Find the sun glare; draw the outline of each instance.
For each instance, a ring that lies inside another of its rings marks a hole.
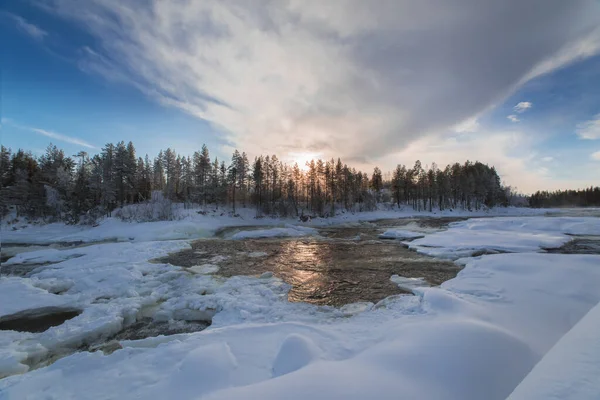
[[[312,159],[317,160],[321,155],[320,153],[298,152],[294,152],[292,153],[288,153],[289,160],[293,163],[297,163],[300,169],[304,171],[308,170],[307,162],[308,164]]]

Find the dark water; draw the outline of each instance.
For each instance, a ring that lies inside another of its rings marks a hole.
[[[600,236],[573,236],[573,239],[562,246],[558,248],[552,249],[546,249],[546,251],[551,253],[570,254],[600,254]]]
[[[81,310],[73,309],[68,309],[53,307],[47,307],[39,309],[25,311],[0,318],[0,330],[9,330],[23,332],[43,332],[52,327],[60,325],[69,320],[81,314]]]
[[[143,318],[130,325],[109,339],[118,341],[123,340],[136,340],[163,335],[172,335],[176,334],[197,332],[205,329],[211,325],[210,322],[198,321],[185,321],[181,320],[163,321],[156,321],[151,318]]]
[[[337,306],[362,301],[377,302],[390,295],[406,293],[389,280],[393,274],[411,278],[422,277],[431,285],[437,285],[456,276],[461,267],[452,263],[417,254],[409,250],[398,241],[379,240],[378,235],[388,228],[411,224],[426,228],[441,229],[449,223],[458,220],[454,218],[434,219],[414,218],[416,219],[387,220],[341,227],[328,227],[319,229],[320,237],[285,239],[251,239],[245,240],[209,239],[194,241],[192,248],[157,260],[188,268],[205,264],[213,264],[219,267],[218,275],[228,277],[239,275],[260,275],[266,272],[271,272],[293,286],[288,297],[290,301]],[[245,228],[230,228],[219,232],[219,237],[228,237]]]

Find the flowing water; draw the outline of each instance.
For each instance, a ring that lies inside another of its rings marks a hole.
[[[230,228],[219,231],[216,238],[199,240],[191,244],[193,248],[156,260],[188,268],[193,272],[199,269],[212,270],[220,276],[229,277],[237,275],[259,275],[270,272],[292,286],[288,296],[289,301],[336,306],[362,301],[376,302],[393,294],[409,293],[390,281],[392,274],[408,278],[424,278],[429,285],[437,285],[456,276],[461,268],[453,263],[418,254],[409,250],[399,241],[378,239],[379,234],[388,228],[407,226],[425,231],[444,229],[448,223],[461,219],[455,218],[412,218],[377,221],[373,223],[358,223],[345,226],[320,228],[318,237],[284,239],[280,238],[264,239],[231,240],[227,239],[240,230],[258,229],[254,227]]]

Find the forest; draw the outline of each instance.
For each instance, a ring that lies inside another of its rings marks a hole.
[[[399,164],[395,170],[384,173],[377,167],[370,173],[356,170],[340,160],[312,160],[303,166],[285,164],[275,155],[259,156],[250,161],[246,153],[235,150],[229,163],[216,157],[212,160],[207,146],[187,157],[167,148],[152,159],[148,156],[138,157],[133,143],[106,144],[98,154],[91,156],[83,151],[71,157],[52,143],[39,158],[22,149],[15,152],[2,146],[0,155],[1,211],[3,216],[13,209],[17,216],[65,221],[71,223],[90,223],[132,204],[164,204],[165,211],[143,218],[150,219],[170,219],[170,203],[182,203],[186,207],[198,206],[227,208],[235,214],[236,207],[254,207],[257,216],[330,216],[343,210],[352,212],[375,210],[380,203],[390,207],[410,206],[416,210],[473,209],[508,205],[512,191],[504,187],[495,168],[479,162],[455,163],[440,169],[435,163],[424,167],[419,160],[411,166]],[[120,217],[128,220],[142,217],[120,213]]]
[[[528,201],[530,206],[536,208],[561,207],[600,207],[600,187],[592,187],[581,190],[559,190],[551,192],[547,191],[538,191],[529,197]]]

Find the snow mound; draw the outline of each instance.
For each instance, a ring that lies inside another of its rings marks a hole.
[[[273,377],[281,376],[298,370],[312,363],[319,358],[321,352],[312,340],[300,334],[291,334],[285,338],[282,344],[273,364]]]
[[[235,234],[230,238],[235,240],[263,238],[284,237],[293,237],[314,236],[318,235],[318,231],[313,228],[291,225],[289,224],[282,228],[277,228],[243,231]]]
[[[422,233],[401,229],[390,229],[379,235],[380,240],[381,239],[409,240],[412,239],[423,238],[425,235]]]
[[[230,380],[232,373],[237,366],[237,361],[230,348],[226,343],[216,343],[195,349],[185,356],[176,372],[169,377],[169,382],[165,389],[164,398],[170,398],[170,393],[178,393],[177,398],[197,398],[207,393],[230,386]]]

